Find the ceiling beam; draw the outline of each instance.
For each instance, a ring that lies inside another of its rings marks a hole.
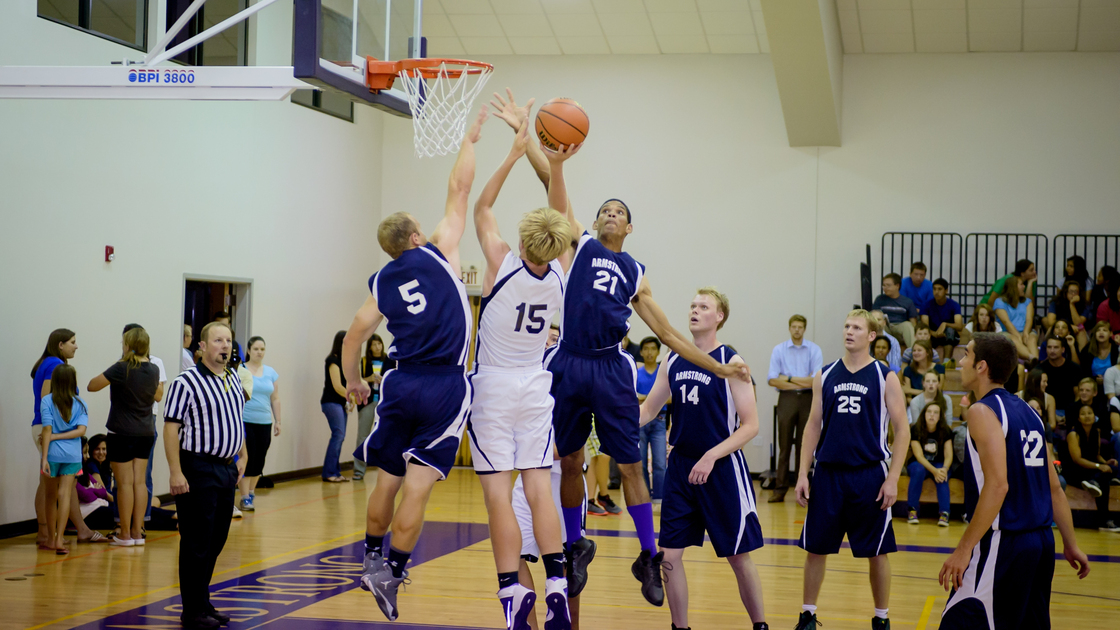
[[[834,0],[762,0],[763,14],[790,146],[840,146],[840,128],[843,56],[836,6]]]

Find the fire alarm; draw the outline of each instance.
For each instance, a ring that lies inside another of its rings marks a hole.
[[[105,248],[105,262],[111,262],[115,259],[114,247],[108,244]]]

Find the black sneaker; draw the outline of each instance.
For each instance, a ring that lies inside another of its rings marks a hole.
[[[753,630],[770,630],[768,625],[765,621],[753,624]]]
[[[815,614],[807,611],[802,611],[797,624],[793,630],[815,630],[815,626],[824,626],[820,621],[818,621]]]
[[[594,558],[597,546],[595,542],[585,537],[581,537],[580,539],[570,544],[568,556],[568,599],[574,598],[579,595],[585,586],[588,578],[587,571],[588,566]]]
[[[610,514],[617,515],[621,513],[621,508],[615,503],[609,495],[599,495],[597,498],[597,503]]]
[[[180,619],[182,627],[186,630],[212,630],[220,627],[220,623],[215,618],[205,614],[199,615],[181,615]]]
[[[230,616],[224,614],[220,612],[215,608],[211,604],[208,615],[215,620],[222,626],[228,626],[231,620]]]
[[[664,603],[664,594],[662,582],[661,566],[664,555],[662,551],[651,556],[649,550],[643,550],[639,556],[632,565],[632,575],[642,583],[641,591],[644,597],[650,604],[661,607]]]
[[[872,619],[872,630],[890,630],[890,624],[889,619],[874,617]]]

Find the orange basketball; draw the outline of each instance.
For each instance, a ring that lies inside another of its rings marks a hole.
[[[585,111],[575,100],[564,98],[556,98],[549,101],[540,107],[535,122],[535,130],[538,137],[546,148],[553,150],[558,150],[560,145],[566,146],[580,144],[585,141],[589,128],[589,120]]]

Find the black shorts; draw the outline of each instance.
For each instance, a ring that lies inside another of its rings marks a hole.
[[[136,459],[146,460],[152,455],[152,451],[156,438],[155,436],[137,436],[108,433],[106,437],[107,459],[112,463],[126,463]]]
[[[244,424],[245,434],[245,442],[248,455],[244,477],[256,477],[262,475],[266,457],[271,441],[273,426],[270,424],[246,423]]]

